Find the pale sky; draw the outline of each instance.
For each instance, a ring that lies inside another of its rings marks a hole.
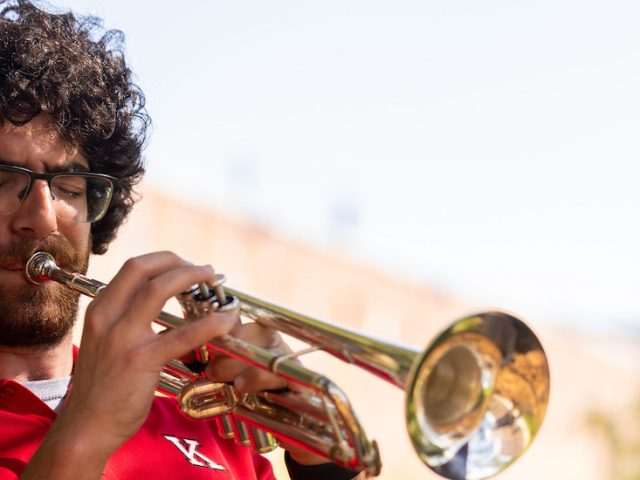
[[[123,29],[127,38],[127,53],[147,98],[154,126],[146,154],[149,168],[148,184],[215,209],[225,209],[294,238],[389,271],[471,301],[507,308],[537,320],[640,331],[640,200],[638,159],[640,152],[640,2],[566,0],[429,2],[414,0],[374,1],[134,1],[62,0],[54,4],[105,18],[106,27]]]

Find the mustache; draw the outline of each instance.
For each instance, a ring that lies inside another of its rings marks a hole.
[[[11,243],[0,247],[0,265],[13,264],[20,264],[24,265],[29,258],[35,253],[39,251],[44,251],[52,255],[55,259],[57,264],[63,267],[79,273],[85,273],[87,268],[88,260],[88,250],[85,254],[81,254],[69,241],[62,237],[49,237],[43,240],[25,240],[15,241]]]

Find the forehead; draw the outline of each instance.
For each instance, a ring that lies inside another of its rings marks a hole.
[[[47,117],[40,115],[24,125],[16,126],[7,121],[0,128],[0,163],[17,165],[41,172],[79,165],[89,168],[88,162],[78,150],[60,137],[51,121]]]

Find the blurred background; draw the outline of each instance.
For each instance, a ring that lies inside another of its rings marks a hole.
[[[488,308],[506,309],[523,317],[540,337],[550,358],[552,377],[551,401],[543,428],[530,450],[500,479],[630,479],[640,477],[640,230],[639,221],[640,43],[639,2],[562,0],[473,2],[365,1],[137,1],[60,0],[54,7],[100,16],[108,28],[121,28],[127,39],[126,54],[144,92],[154,124],[146,152],[149,172],[141,188],[142,200],[107,257],[94,259],[91,274],[106,282],[128,256],[168,248],[196,261],[212,263],[237,288],[307,313],[420,348],[458,316]],[[379,440],[383,456],[383,479],[438,478],[418,462],[405,433],[402,392],[322,355],[304,361],[329,375],[348,392],[370,436]]]

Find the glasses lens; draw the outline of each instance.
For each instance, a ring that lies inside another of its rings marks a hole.
[[[0,214],[10,214],[16,211],[19,207],[27,191],[30,180],[29,175],[23,172],[5,169],[0,169]]]
[[[93,222],[102,218],[109,205],[113,190],[113,183],[107,178],[73,174],[55,176],[52,181],[51,186],[56,212],[59,218],[81,222]]]

